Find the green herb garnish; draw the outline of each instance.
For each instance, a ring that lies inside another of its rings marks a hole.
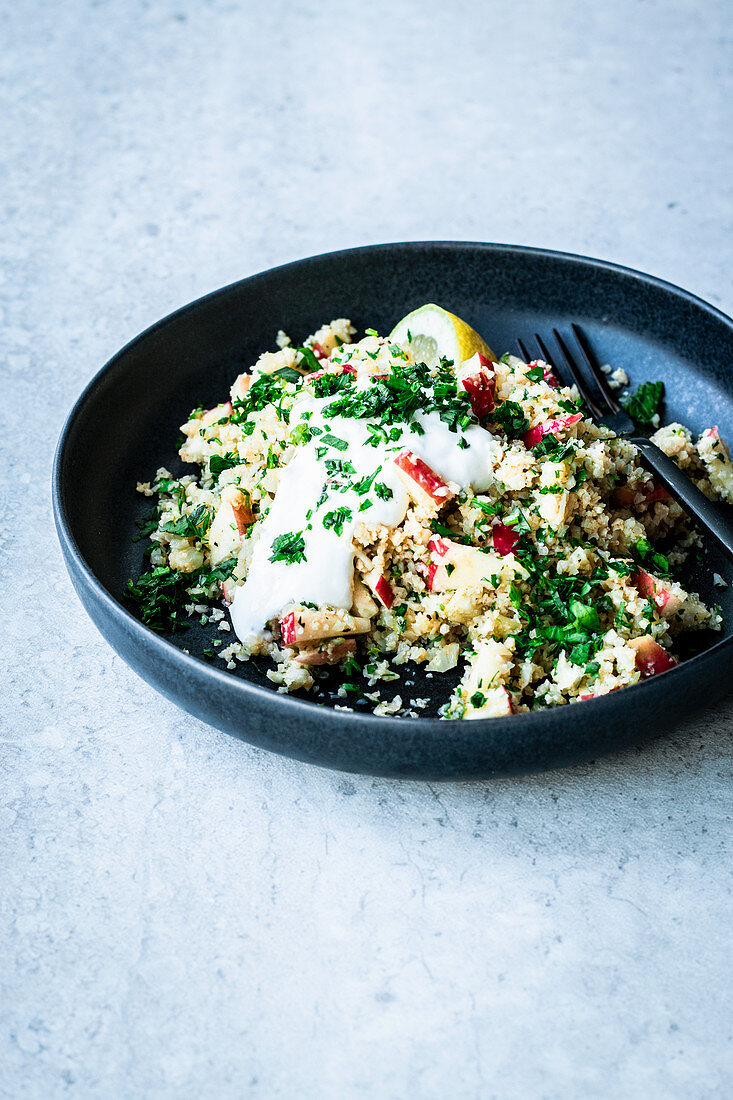
[[[620,401],[639,429],[647,431],[654,429],[654,417],[659,413],[662,400],[664,396],[664,383],[660,381],[641,383],[634,394],[627,398]]]
[[[288,564],[305,561],[305,543],[302,530],[298,532],[287,532],[276,537],[273,541],[271,548],[273,552],[269,560],[273,562],[283,561]]]

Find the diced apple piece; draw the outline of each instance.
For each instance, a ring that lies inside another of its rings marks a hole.
[[[365,582],[379,601],[385,608],[390,609],[394,602],[394,595],[389,583],[383,575],[377,570],[374,570],[365,577]]]
[[[645,503],[650,504],[661,500],[670,499],[670,495],[668,491],[664,486],[659,484],[653,480],[647,483],[645,490]]]
[[[512,651],[507,644],[493,639],[489,639],[478,645],[476,654],[472,660],[471,665],[461,689],[462,696],[466,704],[465,718],[497,717],[514,713],[511,697],[502,681],[511,667]]]
[[[654,605],[662,618],[669,619],[682,608],[684,601],[679,594],[672,591],[668,583],[652,575],[643,569],[639,569],[632,579],[635,586],[640,595],[650,600]]]
[[[374,618],[378,611],[378,605],[372,597],[368,589],[357,575],[354,579],[352,609],[356,616],[368,619]]]
[[[468,394],[473,413],[480,420],[495,408],[495,395],[496,379],[493,364],[487,356],[477,352],[462,364],[457,374],[458,381]]]
[[[583,420],[583,413],[577,413],[555,419],[536,426],[524,433],[523,440],[528,449],[537,445],[545,434],[550,434],[557,436],[568,430],[574,425]]]
[[[483,701],[478,705],[468,704],[464,715],[464,719],[479,719],[499,717],[513,715],[515,711],[511,697],[507,689],[503,685],[495,688],[491,688],[487,691],[475,693],[483,696]]]
[[[290,646],[298,646],[311,642],[343,635],[366,633],[370,628],[369,619],[353,616],[342,609],[330,610],[311,609],[301,607],[281,615],[280,627],[283,644]]]
[[[221,491],[221,500],[231,506],[239,535],[243,536],[247,528],[255,523],[255,517],[250,506],[249,496],[234,486],[228,485]]]
[[[211,559],[214,566],[227,558],[237,554],[241,547],[243,535],[248,525],[254,522],[254,518],[249,507],[239,501],[235,504],[230,500],[225,499],[222,492],[222,501],[213,518],[207,537],[211,553]],[[243,501],[243,494],[238,490],[233,490]],[[248,518],[248,522],[243,522]]]
[[[316,666],[328,664],[335,664],[348,655],[355,652],[357,641],[353,638],[328,642],[320,648],[307,650],[296,655],[295,660],[298,664],[306,666]]]
[[[538,506],[538,513],[554,531],[568,523],[573,510],[571,506],[575,498],[571,493],[566,491],[560,493],[543,495]]]
[[[201,419],[201,423],[209,425],[215,423],[219,420],[231,415],[232,411],[232,405],[230,400],[205,411]]]
[[[610,688],[608,692],[586,693],[582,694],[578,697],[580,701],[584,701],[595,698],[599,698],[606,694],[610,694],[621,689],[617,686]]]
[[[493,525],[491,530],[493,547],[500,556],[505,556],[513,552],[515,546],[519,540],[520,536],[514,529],[500,522],[498,522]]]
[[[648,635],[644,635],[629,642],[630,647],[635,650],[635,657],[636,667],[641,674],[642,678],[649,678],[676,666],[677,662],[666,650]]]
[[[619,486],[613,491],[612,500],[617,506],[630,508],[635,503],[637,495],[641,493],[643,498],[640,503],[651,504],[660,500],[669,499],[670,495],[665,487],[652,480],[645,483],[643,487],[635,488],[629,484]]]
[[[560,384],[558,379],[549,365],[543,360],[536,359],[527,364],[529,369],[541,368],[543,373],[543,381],[549,386],[554,389],[559,388]]]
[[[252,380],[250,372],[244,372],[236,378],[230,389],[231,397],[233,401],[243,401],[247,396]]]
[[[194,417],[181,426],[180,430],[187,437],[191,437],[198,434],[203,429],[209,428],[218,423],[218,421],[226,418],[230,416],[232,412],[232,406],[231,402],[226,402],[204,412],[201,417]]]
[[[232,577],[230,577],[221,582],[221,591],[225,604],[229,605],[233,601],[236,583]]]
[[[427,586],[431,592],[442,592],[491,584],[491,578],[495,576],[505,580],[525,576],[526,572],[513,556],[502,556],[434,536],[429,543],[430,559],[428,569]]]
[[[455,494],[446,482],[421,459],[410,450],[402,450],[394,460],[397,472],[408,493],[415,503],[432,508],[436,505],[441,506],[451,499]]]

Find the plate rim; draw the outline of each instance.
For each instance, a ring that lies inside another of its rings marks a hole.
[[[707,313],[733,331],[733,318],[702,298],[672,282],[625,265],[577,253],[525,245],[479,241],[419,240],[376,243],[308,255],[252,273],[191,300],[149,325],[120,348],[93,374],[71,407],[61,429],[54,453],[51,482],[54,523],[69,573],[73,562],[79,581],[88,587],[112,617],[117,619],[143,643],[174,663],[175,671],[211,678],[223,689],[238,692],[244,698],[252,696],[273,707],[280,706],[295,718],[312,716],[317,707],[321,712],[320,720],[332,723],[367,724],[374,730],[379,725],[429,736],[446,729],[446,719],[427,717],[402,717],[336,709],[317,701],[279,692],[232,675],[228,670],[202,661],[145,625],[105,588],[89,565],[73,535],[65,507],[62,469],[70,436],[77,418],[106,375],[139,343],[160,332],[184,314],[231,292],[234,288],[264,276],[274,276],[302,264],[403,249],[461,250],[524,255],[560,260],[613,273],[665,290]],[[664,692],[665,677],[688,675],[715,660],[719,654],[733,646],[733,633],[658,676],[630,685],[623,691],[645,692]],[[525,726],[567,718],[568,708],[563,706],[496,718],[473,719],[470,726],[475,731]],[[619,701],[611,693],[583,701],[594,706],[600,720],[605,707],[615,710]]]

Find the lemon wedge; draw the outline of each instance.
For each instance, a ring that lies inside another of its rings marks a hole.
[[[461,319],[438,305],[430,303],[422,306],[407,315],[395,326],[390,335],[391,341],[410,348],[415,361],[425,363],[428,367],[437,366],[442,358],[452,361],[457,366],[478,352],[495,361],[494,354],[479,334]]]

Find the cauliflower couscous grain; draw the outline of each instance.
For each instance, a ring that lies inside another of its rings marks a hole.
[[[231,667],[259,654],[272,661],[267,676],[283,691],[310,690],[324,664],[363,673],[368,688],[399,676],[394,667],[413,662],[436,674],[466,663],[462,679],[441,712],[445,718],[480,718],[550,707],[607,693],[673,667],[679,633],[720,627],[720,615],[677,581],[671,572],[697,540],[686,515],[640,464],[634,445],[586,419],[576,391],[560,385],[547,363],[475,353],[465,361],[422,362],[411,341],[379,337],[372,329],[359,341],[349,320],[338,318],[297,347],[280,330],[275,351],[263,354],[251,370],[235,378],[228,401],[209,410],[196,409],[182,428],[181,460],[198,467],[198,474],[175,478],[163,467],[137,491],[158,497],[154,513],[140,532],[150,538],[150,569],[127,588],[144,621],[157,630],[177,630],[199,615],[222,632],[207,653]],[[686,427],[671,423],[652,437],[709,494],[733,502],[733,468],[727,448],[713,426],[695,443]],[[403,704],[383,702],[372,692],[375,713],[395,714]],[[650,427],[658,423],[654,390],[648,417]],[[229,618],[211,603],[223,597]]]

